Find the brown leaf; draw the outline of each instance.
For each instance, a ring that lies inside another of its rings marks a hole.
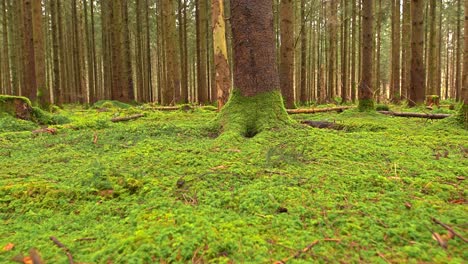
[[[411,209],[412,208],[412,204],[408,202],[405,202],[405,206],[407,209]]]
[[[15,245],[13,243],[9,243],[3,247],[3,251],[9,251],[13,249]]]
[[[27,256],[23,258],[23,263],[26,264],[34,264],[33,259],[29,256]]]
[[[211,170],[215,170],[213,171],[227,169],[228,167],[224,165],[222,165],[215,167],[209,169]]]

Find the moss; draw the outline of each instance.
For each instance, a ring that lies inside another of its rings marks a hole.
[[[279,91],[264,93],[251,97],[242,96],[238,90],[234,90],[229,101],[222,110],[218,118],[220,123],[223,134],[238,135],[250,138],[263,131],[283,126],[292,123],[285,109],[281,95]]]
[[[70,121],[67,117],[59,115],[55,115],[50,113],[43,110],[38,107],[33,107],[33,112],[32,110],[33,116],[33,121],[39,124],[44,125],[48,125],[65,124],[70,122]]]
[[[390,111],[390,107],[388,105],[382,104],[378,104],[376,107],[376,111]]]
[[[374,101],[371,99],[361,99],[360,101],[359,99],[359,103],[358,107],[359,111],[363,112],[368,111],[373,111],[374,109]]]
[[[132,107],[131,105],[117,101],[113,100],[100,100],[93,105],[94,108],[115,108],[128,109]]]
[[[6,113],[13,116],[23,119],[29,119],[29,113],[28,113],[32,106],[31,102],[28,98],[20,96],[0,95],[0,113]],[[20,114],[18,111],[18,105],[22,105],[20,104],[24,105],[22,110]]]
[[[468,130],[468,104],[463,104],[461,108],[460,107],[459,116],[459,120],[461,124],[462,124],[464,128]]]

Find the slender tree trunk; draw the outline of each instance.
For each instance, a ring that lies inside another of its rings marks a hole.
[[[281,36],[281,50],[280,73],[280,82],[281,90],[284,100],[285,106],[288,108],[295,108],[294,91],[294,27],[293,20],[294,22],[293,4],[293,0],[281,0],[281,12],[280,10],[281,24],[280,28]]]
[[[332,102],[335,96],[335,90],[337,81],[335,77],[336,71],[335,64],[336,66],[336,61],[335,61],[337,53],[336,49],[337,35],[336,31],[338,22],[337,21],[337,5],[336,0],[330,0],[330,4],[329,27],[329,42],[328,65],[328,82],[327,101]]]
[[[36,66],[35,67],[37,96],[39,105],[46,110],[50,102],[50,94],[46,84],[46,67],[45,44],[44,37],[42,29],[42,0],[32,0],[32,11],[33,31],[34,53]]]
[[[36,65],[35,64],[35,54],[33,38],[32,6],[31,0],[23,0],[23,53],[23,84],[22,95],[26,96],[33,102],[35,102],[37,98]]]
[[[411,19],[412,23],[411,36],[411,80],[410,87],[409,100],[408,105],[411,107],[415,106],[424,102],[425,90],[425,73],[423,56],[424,50],[424,20],[423,22],[424,0],[411,0]]]
[[[301,61],[300,70],[301,68],[300,75],[300,96],[299,100],[301,104],[307,103],[308,99],[307,84],[307,45],[307,41],[306,14],[306,0],[301,0],[301,9],[300,13],[301,15],[300,19],[301,25],[300,29],[301,39]]]
[[[411,50],[410,52],[411,46],[411,19],[410,10],[411,0],[403,0],[403,15],[402,38],[402,57],[401,80],[401,93],[403,98],[408,98],[408,93],[410,81],[410,76],[411,54]]]
[[[206,0],[196,0],[197,10],[196,8],[197,34],[197,80],[198,102],[201,104],[205,104],[209,102],[208,80],[207,69],[207,64],[206,60],[207,56],[207,27],[206,29],[207,21],[207,7]]]
[[[351,52],[351,99],[353,103],[355,102],[356,98],[356,42],[358,38],[357,35],[357,22],[356,5],[355,1],[352,1],[352,36],[351,43],[352,41]]]
[[[465,0],[464,14],[465,18],[464,27],[465,28],[464,33],[464,48],[463,71],[463,85],[461,93],[461,97],[463,101],[463,105],[461,110],[461,114],[465,129],[468,129],[468,1]]]
[[[220,110],[226,103],[229,97],[229,93],[231,84],[230,68],[228,62],[228,56],[226,40],[225,36],[226,30],[224,16],[224,5],[223,0],[212,0],[212,15],[213,35],[214,57],[214,61],[216,73],[216,84],[217,92],[218,110]]]
[[[361,71],[362,75],[359,87],[359,109],[362,111],[372,110],[374,105],[373,101],[372,76],[373,63],[372,59],[373,41],[373,13],[372,15],[373,7],[373,0],[363,0],[362,7],[362,20],[363,18],[362,27],[362,42],[361,46],[362,50],[362,58]]]
[[[400,27],[400,10],[401,6],[400,4],[400,0],[392,0],[393,5],[392,18],[393,29],[392,38],[392,66],[391,97],[393,103],[399,103],[401,99],[400,86],[400,40],[401,36]]]
[[[349,25],[348,14],[348,9],[349,1],[344,0],[342,2],[344,6],[342,7],[343,19],[342,24],[343,36],[342,40],[343,40],[342,46],[341,73],[341,93],[342,103],[346,103],[348,99],[348,93],[347,95],[348,88],[347,84],[348,74],[348,56],[347,52],[348,44],[349,28],[348,23]]]
[[[51,18],[51,29],[52,35],[53,57],[53,77],[54,75],[53,84],[54,103],[58,105],[62,105],[61,85],[60,66],[60,62],[59,58],[60,54],[59,37],[58,26],[58,20],[57,16],[58,10],[58,6],[57,2],[60,0],[50,0]]]
[[[180,89],[179,69],[180,69],[179,63],[179,59],[176,52],[176,40],[177,36],[176,23],[173,1],[163,1],[163,5],[164,27],[167,33],[166,38],[166,45],[167,65],[169,73],[168,78],[167,86],[163,87],[162,94],[162,105],[169,105],[174,103],[174,100],[179,100],[174,96],[178,93],[175,91]]]
[[[11,22],[7,13],[7,0],[2,0],[2,4],[1,8],[3,20],[2,26],[3,32],[3,48],[1,52],[3,52],[3,56],[4,60],[2,62],[2,71],[4,75],[3,82],[4,83],[0,83],[4,88],[7,94],[14,94],[14,91],[12,90],[10,70],[10,52],[9,48],[10,44],[9,37],[8,23]],[[10,14],[13,10],[8,10]]]
[[[461,53],[462,47],[461,42],[462,44],[461,37],[461,20],[462,20],[459,15],[459,14],[463,13],[461,11],[461,1],[463,0],[456,0],[457,2],[457,13],[456,17],[457,21],[456,40],[456,57],[455,68],[456,66],[455,75],[455,86],[456,100],[459,101],[462,99],[461,92],[461,83],[462,85],[461,70],[462,65],[461,62]],[[465,0],[466,3],[467,0]],[[435,0],[430,0],[433,1]]]
[[[374,86],[375,92],[380,96],[377,96],[377,100],[380,100],[381,95],[383,94],[381,90],[380,70],[381,52],[381,32],[382,14],[382,10],[381,1],[383,0],[378,0],[377,16],[377,20],[376,25],[377,25],[376,34],[377,32],[376,41],[376,49],[375,70],[375,81]]]
[[[430,63],[428,63],[429,70],[428,73],[428,96],[437,96],[436,81],[437,61],[436,46],[437,48],[436,35],[436,0],[430,0],[429,15],[430,19],[429,40],[428,47],[429,45],[429,53],[428,55]],[[428,100],[428,102],[430,101],[432,100]]]

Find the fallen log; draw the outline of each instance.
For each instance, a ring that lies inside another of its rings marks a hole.
[[[143,115],[145,114],[137,114],[135,115],[123,117],[116,117],[111,119],[111,121],[115,123],[117,122],[121,122],[137,119],[145,116]]]
[[[309,126],[321,129],[329,129],[338,130],[342,130],[346,127],[345,126],[340,124],[324,121],[314,121],[306,120],[301,122],[303,124],[305,124]]]
[[[420,113],[402,112],[382,111],[377,111],[382,114],[387,115],[402,117],[413,117],[418,118],[437,119],[442,119],[452,116],[449,114],[434,114]]]
[[[330,112],[334,111],[341,112],[348,109],[354,108],[354,106],[344,106],[340,107],[324,108],[303,109],[287,109],[287,113],[290,114],[309,114],[325,112]]]

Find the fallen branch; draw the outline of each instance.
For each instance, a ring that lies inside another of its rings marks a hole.
[[[353,106],[341,106],[343,107],[324,108],[306,109],[287,109],[287,113],[290,114],[310,114],[324,112],[330,112],[334,111],[341,112],[347,109],[350,109],[355,107]]]
[[[116,122],[121,122],[137,119],[145,116],[143,115],[145,114],[137,114],[135,115],[123,117],[116,117],[111,119],[111,121],[115,123]]]
[[[327,129],[342,130],[346,127],[340,124],[324,121],[311,121],[307,120],[300,123],[305,124],[309,126],[321,129]]]
[[[60,248],[64,250],[68,258],[70,264],[74,264],[73,258],[71,254],[69,249],[56,238],[57,237],[51,236],[50,238],[54,243],[56,245]]]
[[[442,119],[452,116],[449,114],[434,114],[418,113],[402,112],[382,111],[377,111],[382,114],[387,115],[402,117],[413,117],[418,118],[437,119]]]
[[[274,264],[284,264],[288,261],[292,259],[295,259],[300,257],[301,255],[306,253],[312,248],[319,243],[319,240],[317,240],[313,242],[305,247],[304,249],[300,250],[293,255],[291,256],[278,261],[275,261]]]
[[[48,133],[52,135],[56,135],[57,131],[57,129],[55,128],[41,128],[43,129],[38,129],[31,132],[34,134]]]
[[[438,224],[444,228],[448,231],[450,232],[455,236],[459,237],[460,239],[466,243],[468,242],[468,240],[466,239],[462,236],[456,232],[449,226],[445,224],[433,217],[431,218],[434,223]]]

